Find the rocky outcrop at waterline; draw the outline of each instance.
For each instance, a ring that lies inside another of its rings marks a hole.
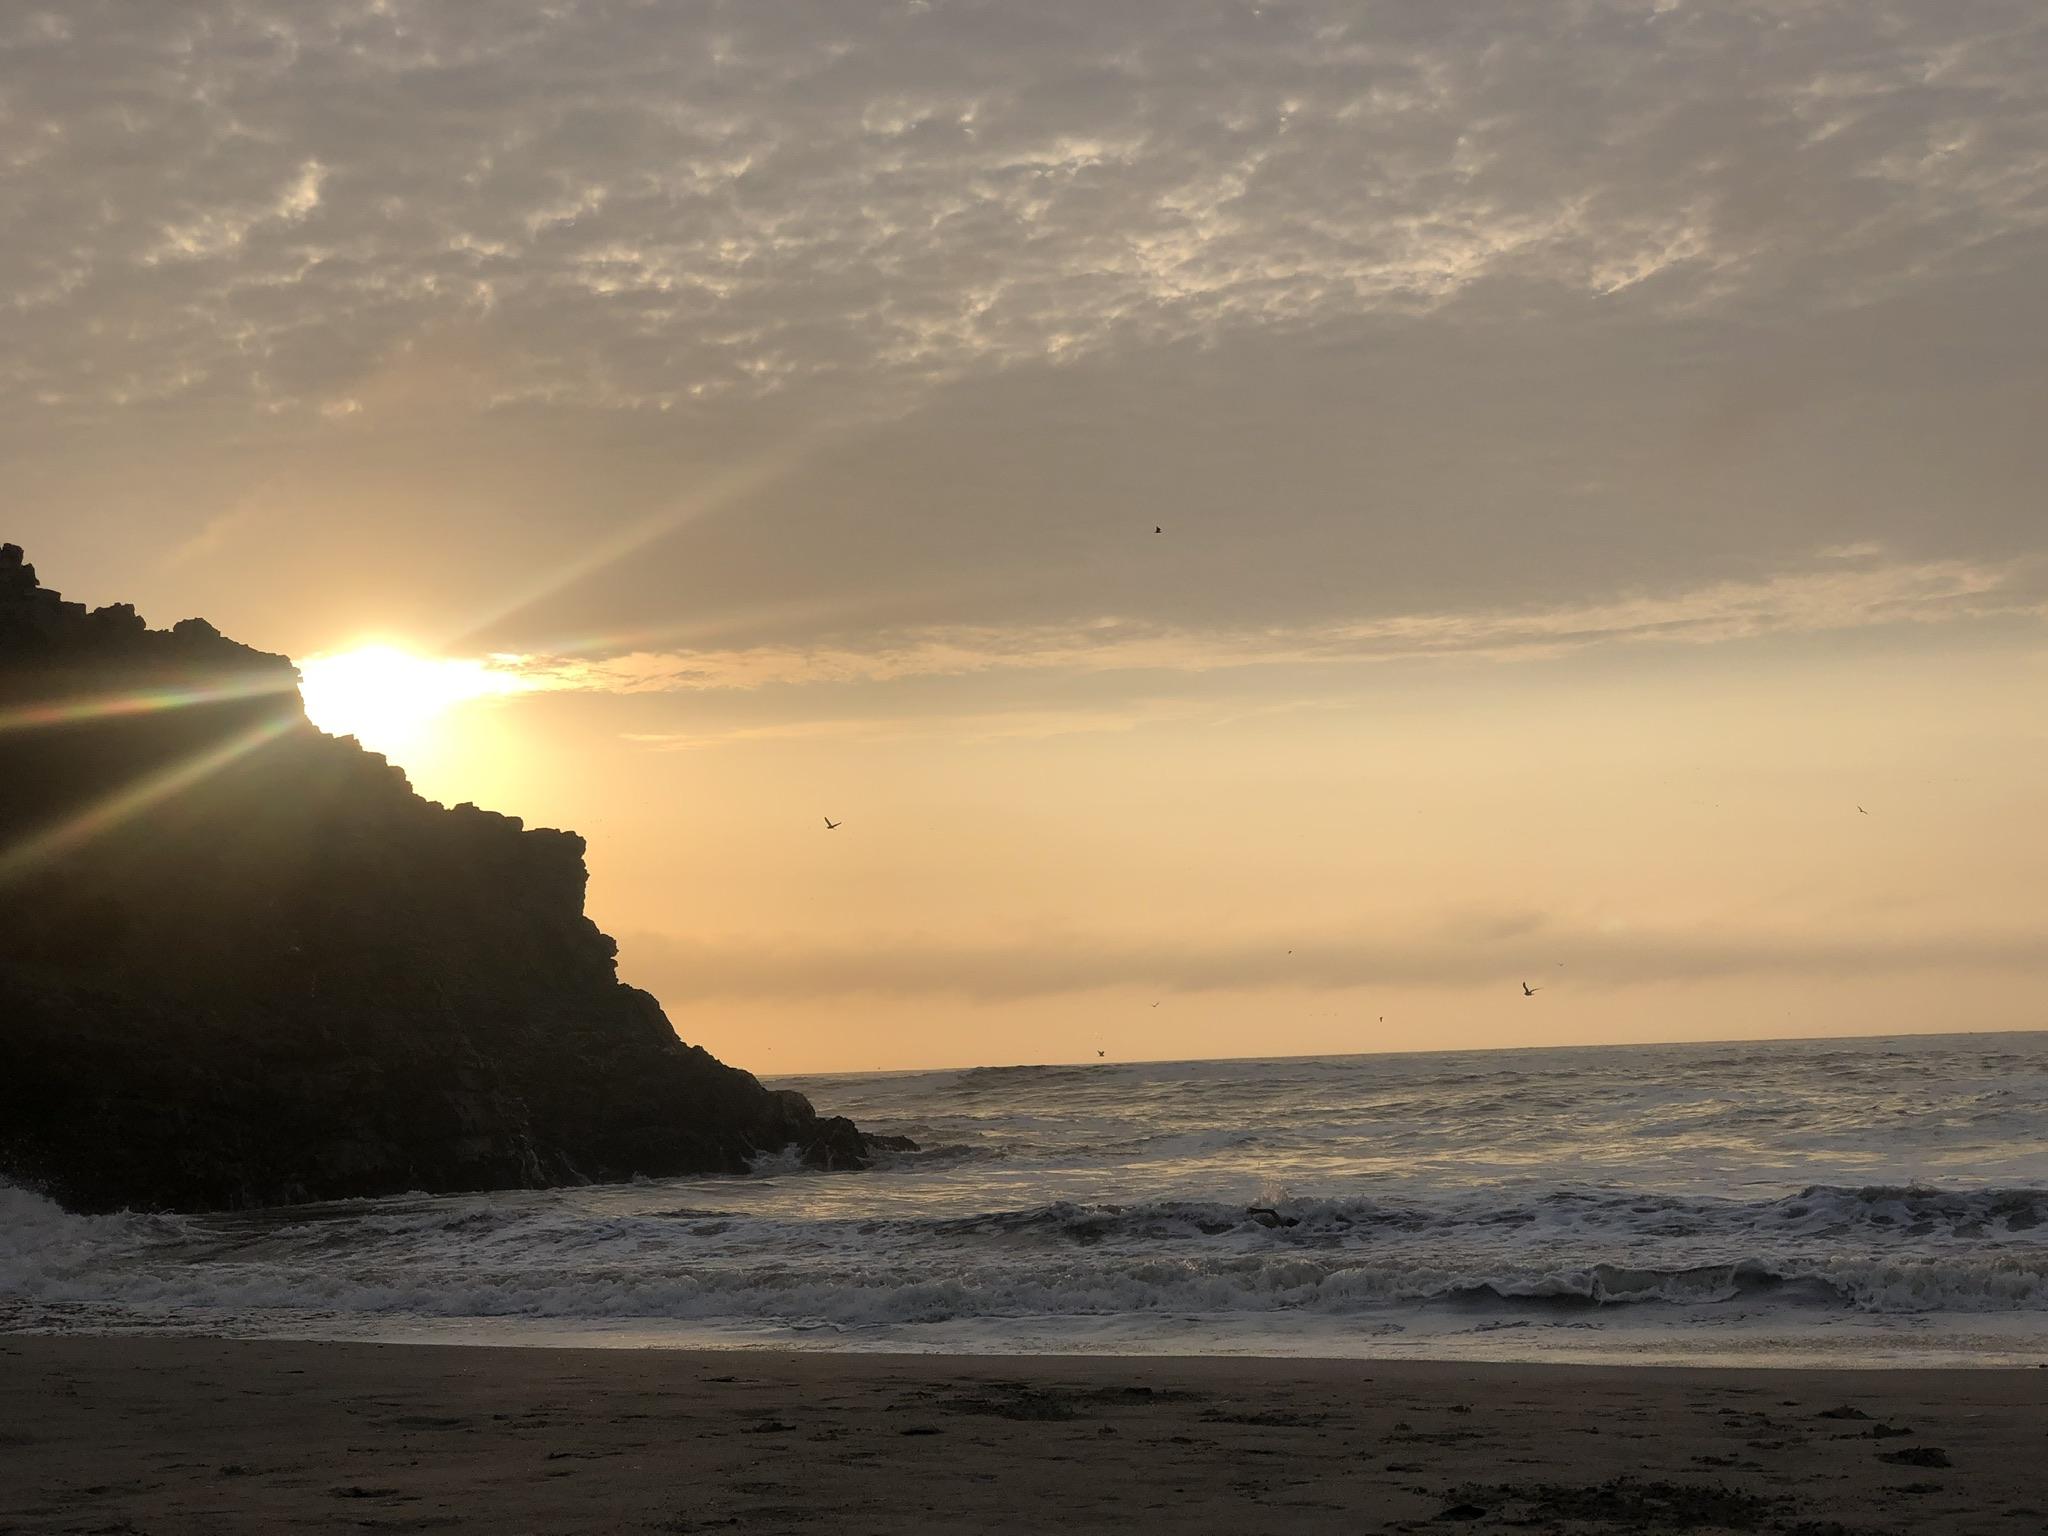
[[[79,1209],[240,1207],[414,1190],[447,1191],[743,1170],[761,1153],[790,1147],[818,1168],[862,1168],[874,1146],[857,1128],[679,1041],[654,998],[617,980],[614,943],[584,915],[583,840],[466,805],[449,809],[418,797],[398,768],[305,720],[290,661],[230,641],[199,619],[154,631],[126,604],[89,610],[41,586],[16,546],[0,546],[0,1174]]]

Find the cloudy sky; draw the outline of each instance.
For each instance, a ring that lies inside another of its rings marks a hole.
[[[134,601],[159,625],[198,612],[247,642],[310,660],[375,641],[489,672],[489,695],[382,734],[425,792],[577,827],[592,838],[592,911],[688,1037],[760,1070],[2044,1025],[2048,913],[2048,13],[2034,0],[1525,0],[1100,4],[1092,0],[162,4],[0,11],[0,444],[7,536],[74,598]]]

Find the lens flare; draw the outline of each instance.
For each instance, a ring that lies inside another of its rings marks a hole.
[[[89,722],[289,692],[292,686],[289,677],[268,672],[215,683],[177,687],[164,687],[70,698],[0,709],[0,732]]]
[[[498,659],[425,658],[392,645],[372,644],[333,654],[317,655],[299,662],[302,697],[308,718],[320,729],[334,735],[353,736],[367,748],[390,755],[419,743],[433,722],[458,705],[481,699],[528,691],[532,685]]]
[[[0,852],[0,886],[58,858],[114,826],[214,774],[236,760],[286,734],[296,721],[289,712],[271,715],[202,752],[165,767],[105,797],[75,815]]]

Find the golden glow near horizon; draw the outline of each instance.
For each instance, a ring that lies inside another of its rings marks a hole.
[[[443,715],[465,703],[524,691],[526,686],[516,674],[495,667],[487,660],[421,656],[389,643],[371,643],[340,652],[319,654],[299,662],[301,693],[309,719],[320,729],[334,735],[353,736],[367,748],[390,756],[416,747]]]

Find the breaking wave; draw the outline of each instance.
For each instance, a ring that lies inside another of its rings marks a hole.
[[[1959,1358],[1986,1358],[1977,1338],[2039,1339],[2048,1299],[2048,1048],[2032,1037],[2001,1037],[1997,1051],[1965,1043],[1687,1048],[1304,1062],[997,1069],[804,1085],[877,1131],[912,1134],[930,1150],[885,1157],[867,1175],[823,1175],[768,1159],[749,1177],[366,1201],[215,1216],[70,1215],[32,1193],[0,1186],[0,1328],[131,1328],[310,1336],[460,1337],[487,1319],[522,1337],[610,1329],[637,1338],[842,1339],[848,1346],[1061,1347],[1077,1336],[1117,1349],[1229,1350],[1288,1328],[1308,1352],[1346,1352],[1365,1339],[1595,1339],[1628,1328],[1680,1339],[1678,1357],[1760,1326],[1840,1358],[1844,1340],[1960,1338]]]
[[[1994,1239],[2039,1226],[2048,1191],[1817,1187],[1757,1205],[1569,1192],[1450,1210],[1366,1200],[1302,1200],[1256,1209],[1192,1201],[1089,1207],[1063,1203],[960,1217],[789,1221],[694,1205],[595,1215],[564,1199],[366,1202],[238,1217],[71,1216],[23,1191],[1,1191],[0,1296],[24,1319],[36,1310],[102,1308],[247,1321],[265,1314],[747,1322],[842,1328],[988,1318],[1305,1313],[1343,1319],[1404,1306],[1524,1310],[1751,1304],[1895,1314],[2048,1310],[2048,1250],[2002,1251]],[[1887,1254],[1882,1237],[1899,1232],[1956,1243],[1954,1253]],[[1712,1262],[1657,1262],[1655,1249],[1681,1238],[1692,1253],[1704,1239],[1731,1256]],[[1838,1240],[1855,1232],[1881,1241],[1846,1250]]]

